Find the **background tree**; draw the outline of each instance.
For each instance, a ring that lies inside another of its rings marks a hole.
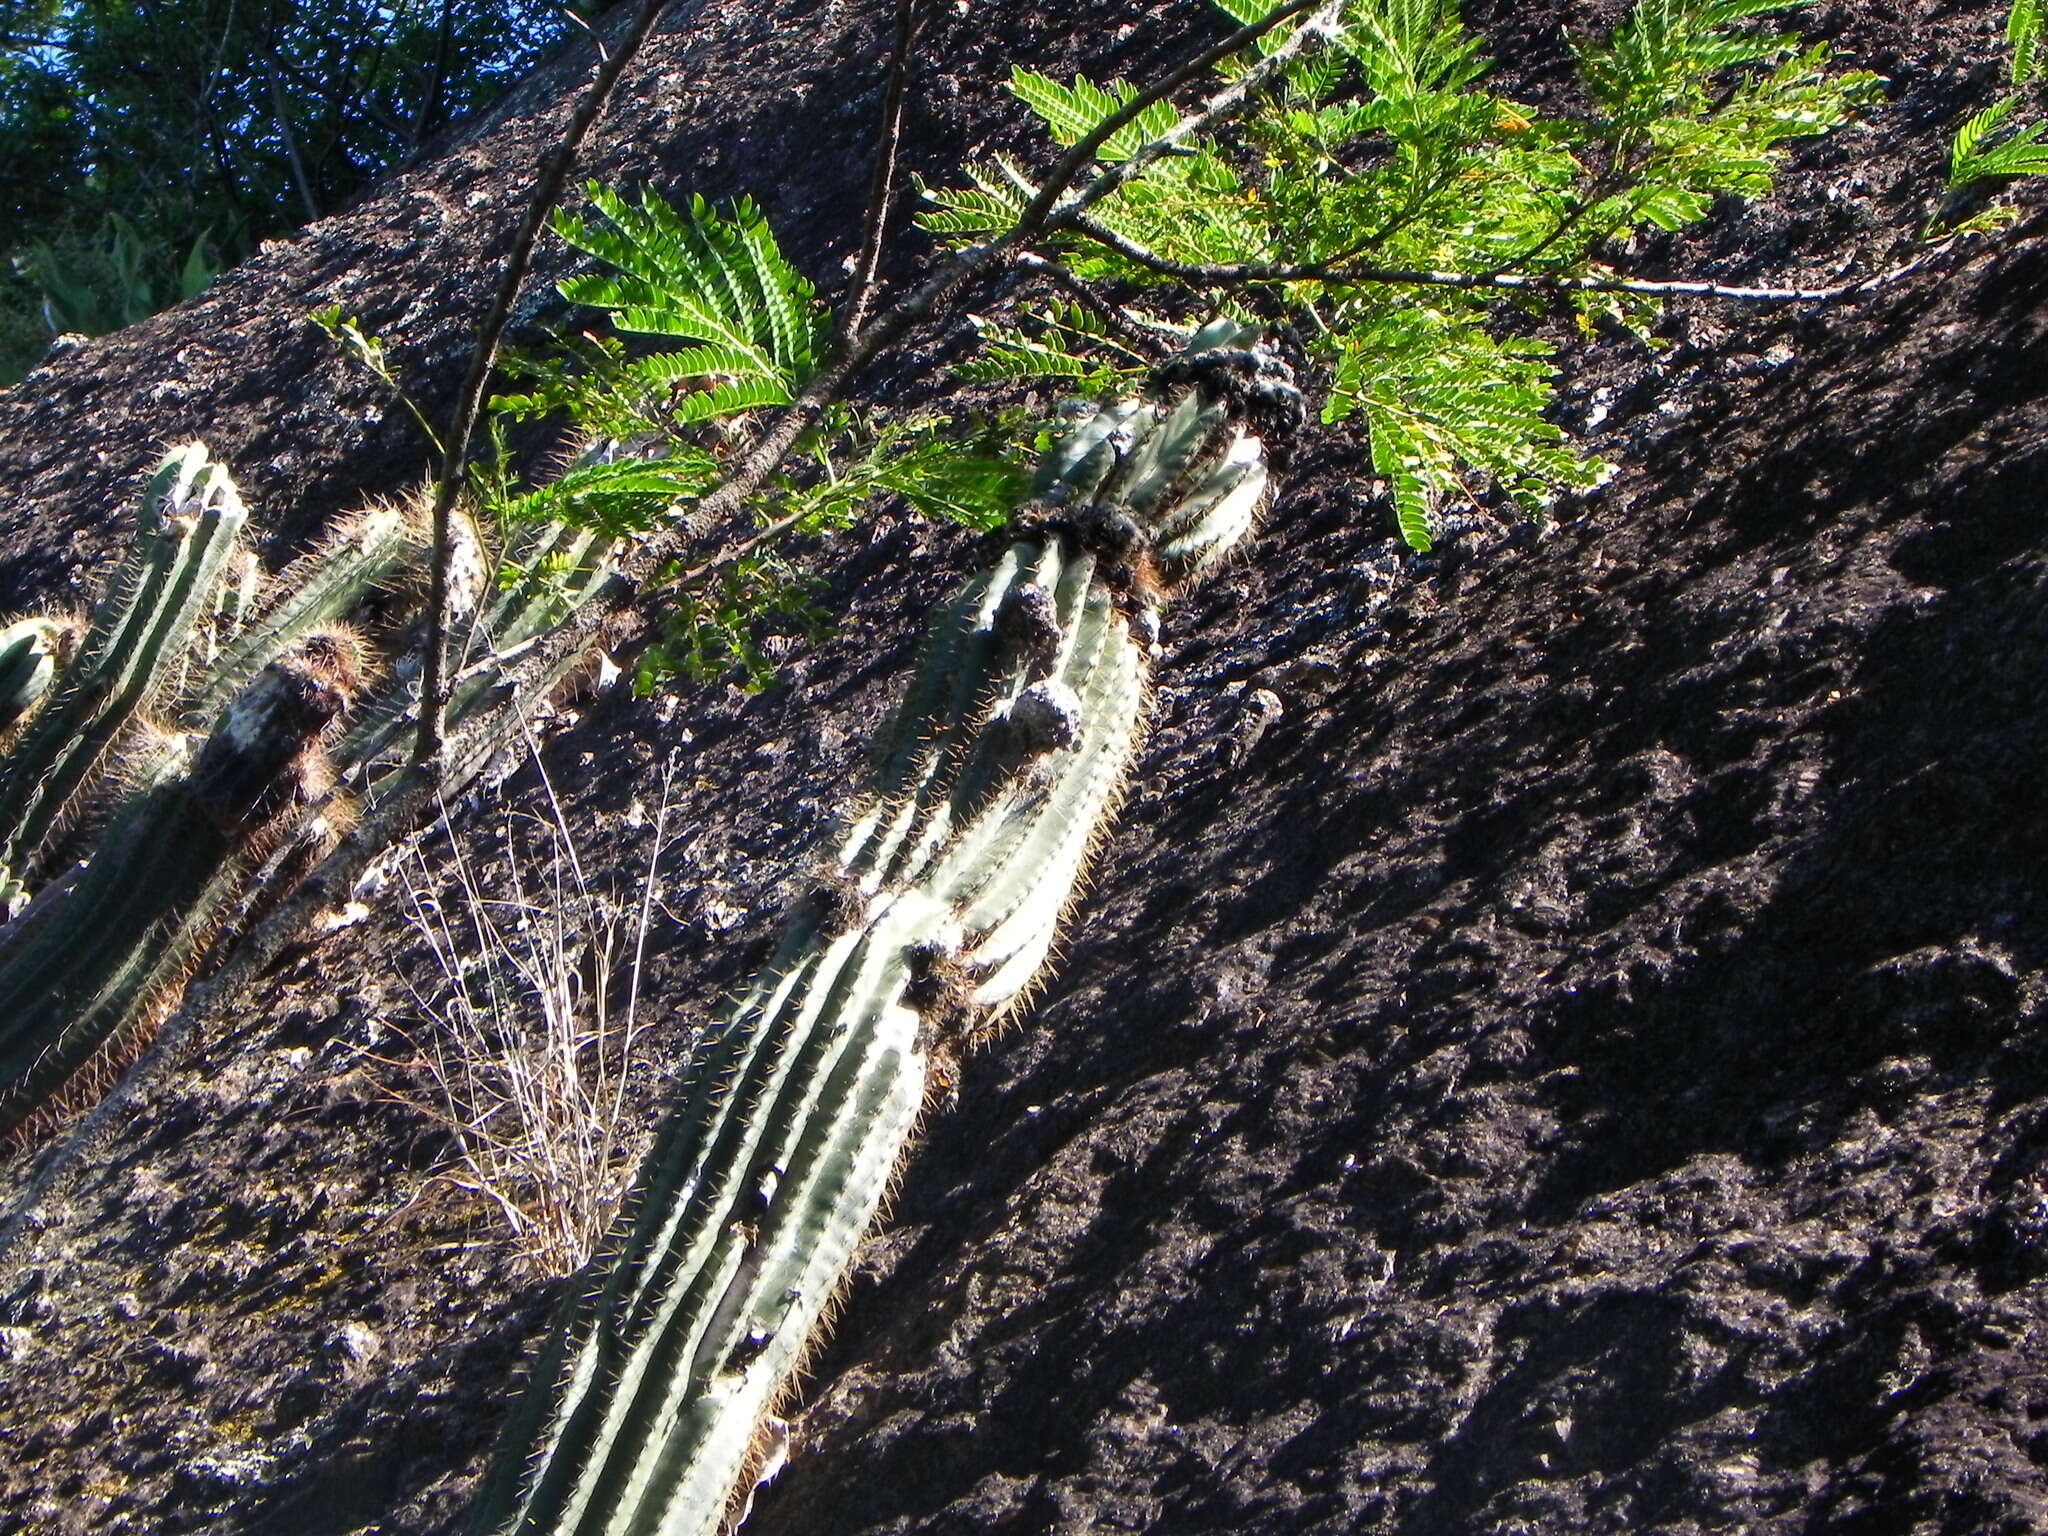
[[[10,231],[0,257],[0,380],[19,376],[57,330],[110,330],[187,296],[269,234],[336,210],[416,151],[435,130],[497,95],[563,34],[571,13],[538,0],[198,0],[0,0],[0,212]]]

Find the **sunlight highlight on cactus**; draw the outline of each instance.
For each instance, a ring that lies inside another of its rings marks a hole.
[[[280,888],[320,854],[353,813],[349,797],[335,798],[338,760],[375,782],[375,749],[409,741],[417,699],[417,664],[389,676],[361,636],[340,622],[381,590],[394,592],[399,613],[416,606],[427,541],[418,501],[373,506],[344,518],[321,544],[268,581],[240,539],[247,516],[226,471],[196,442],[175,450],[161,462],[143,495],[137,533],[87,622],[32,616],[0,629],[0,887],[11,921],[0,927],[0,1136],[17,1138],[61,1108],[95,1096],[133,1055],[260,879]],[[466,518],[455,616],[471,623],[470,668],[456,678],[457,717],[497,687],[520,650],[551,630],[609,573],[610,541],[550,524],[521,535],[510,581],[493,596],[485,545]],[[378,701],[355,732],[341,736],[344,718],[364,696]]]
[[[767,969],[730,1008],[697,1053],[610,1243],[588,1270],[543,1353],[475,1519],[477,1531],[535,1536],[696,1536],[727,1524],[761,1427],[813,1339],[914,1129],[935,1060],[965,1048],[976,1025],[1016,1001],[1039,972],[1091,851],[1104,835],[1140,736],[1158,609],[1177,587],[1215,566],[1246,531],[1265,482],[1259,440],[1245,432],[1244,368],[1267,365],[1228,322],[1205,332],[1144,397],[1086,409],[1048,453],[1006,553],[938,612],[892,732],[876,746],[876,784]]]

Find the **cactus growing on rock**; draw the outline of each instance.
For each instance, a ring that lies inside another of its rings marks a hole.
[[[891,736],[878,745],[876,790],[848,828],[830,870],[794,919],[775,959],[699,1048],[616,1230],[549,1340],[476,1515],[476,1530],[525,1536],[684,1536],[721,1529],[758,1431],[829,1305],[916,1123],[934,1056],[960,1048],[973,1017],[1011,1005],[1039,971],[1091,847],[1100,839],[1138,740],[1157,608],[1175,586],[1213,568],[1248,526],[1265,478],[1258,440],[1243,431],[1248,393],[1231,382],[1267,365],[1226,321],[1198,335],[1186,357],[1143,397],[1090,409],[1048,453],[1006,553],[939,612]]]
[[[342,715],[368,688],[373,670],[365,643],[339,623],[378,588],[399,588],[425,557],[425,523],[417,503],[373,506],[346,517],[320,545],[268,582],[239,539],[247,515],[225,470],[196,442],[175,450],[160,463],[143,496],[139,529],[87,623],[31,617],[0,629],[0,887],[15,918],[0,930],[0,1136],[17,1136],[46,1109],[99,1087],[93,1065],[120,1066],[257,883],[288,887],[314,847],[352,813],[346,798],[301,828],[300,809],[331,797],[337,759],[376,786],[378,749],[410,738],[419,669],[400,666],[358,728],[336,742]],[[610,571],[611,541],[549,524],[516,541],[510,581],[493,597],[484,544],[466,517],[453,616],[470,621],[473,655],[456,679],[451,711],[458,719],[497,686],[520,649],[558,624]],[[91,840],[90,861],[62,869],[59,858]],[[98,785],[104,785],[78,835],[65,835]],[[30,901],[25,877],[51,875]]]
[[[190,729],[209,731],[225,707],[269,662],[300,637],[343,620],[375,589],[423,561],[427,538],[423,509],[414,503],[374,504],[345,517],[317,547],[285,568],[271,584],[279,594],[275,601],[241,621],[182,709],[181,716]],[[257,607],[247,586],[238,590],[237,617]]]
[[[0,628],[0,743],[9,740],[25,725],[45,699],[75,647],[80,624],[73,618],[40,615],[24,618]]]
[[[455,520],[460,569],[451,576],[452,618],[458,621],[445,716],[451,725],[461,724],[503,687],[521,655],[578,609],[613,573],[616,541],[601,533],[556,522],[528,525],[509,541],[500,570],[499,590],[487,597],[484,588],[489,576],[473,523],[465,515]],[[335,747],[335,760],[361,779],[366,796],[374,800],[395,764],[399,747],[409,742],[418,707],[420,676],[410,646],[394,686],[364,714]],[[574,654],[536,683],[545,694],[582,661]]]
[[[94,1062],[117,1068],[148,1026],[154,1008],[177,987],[251,872],[293,823],[293,812],[322,794],[330,781],[321,744],[362,686],[364,661],[360,645],[347,631],[315,631],[267,666],[232,702],[216,731],[195,751],[166,742],[155,781],[120,807],[89,862],[51,883],[0,934],[0,1137],[15,1134]]]
[[[0,882],[21,882],[49,837],[75,807],[83,790],[103,771],[119,738],[157,695],[167,675],[182,663],[195,625],[213,610],[247,516],[232,481],[198,443],[173,449],[160,464],[143,494],[135,539],[117,567],[56,692],[19,734],[0,766]]]

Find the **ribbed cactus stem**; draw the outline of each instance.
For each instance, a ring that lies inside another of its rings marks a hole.
[[[486,591],[480,546],[471,535],[457,543],[466,575],[460,584],[451,575],[451,589],[470,592],[466,607],[457,613],[467,627],[457,629],[446,721],[451,728],[461,724],[503,688],[513,666],[532,644],[581,607],[613,573],[616,541],[595,531],[550,522],[521,529],[508,547],[497,591]],[[335,762],[363,779],[365,795],[374,800],[410,737],[417,717],[420,676],[415,663],[404,666],[387,696],[369,707],[334,748]],[[571,654],[535,685],[544,692],[581,665],[581,658]]]
[[[47,890],[0,934],[0,1137],[12,1132],[95,1056],[124,1053],[131,1032],[146,1024],[149,998],[188,966],[208,930],[207,914],[227,898],[241,872],[231,861],[232,841],[209,823],[186,817],[181,785],[162,785],[129,803],[80,877],[59,889]]]
[[[1012,1004],[1038,972],[1121,789],[1141,732],[1154,606],[1163,596],[1153,546],[1171,528],[1177,572],[1207,569],[1248,526],[1257,441],[1239,433],[1245,391],[1206,379],[1199,354],[1145,397],[1075,413],[1067,435],[1049,450],[1012,545],[938,612],[895,726],[877,743],[875,792],[848,824],[830,875],[790,927],[776,958],[697,1050],[619,1227],[550,1341],[476,1516],[477,1530],[526,1536],[707,1536],[724,1528],[760,1421],[786,1383],[876,1209],[920,1110],[931,1051],[959,1049],[962,1019]],[[1207,345],[1235,349],[1236,330]]]
[[[40,615],[21,619],[0,628],[0,740],[22,727],[48,696],[75,641],[79,625],[56,616]]]
[[[144,493],[138,532],[74,647],[61,621],[25,620],[0,631],[0,904],[19,919],[0,930],[0,1134],[19,1133],[58,1099],[84,1097],[82,1079],[124,1060],[218,933],[296,879],[313,847],[353,809],[333,788],[328,738],[363,687],[364,645],[337,620],[419,564],[425,540],[417,507],[377,506],[346,519],[322,545],[281,572],[266,603],[256,562],[236,542],[246,516],[226,472],[193,443],[165,458]],[[494,591],[491,562],[471,519],[456,517],[448,616],[473,640],[457,673],[451,711],[458,722],[504,679],[518,652],[574,610],[609,573],[612,544],[604,536],[548,525],[514,541],[514,580]],[[349,745],[374,790],[380,750],[408,739],[418,688],[417,666]],[[90,833],[101,832],[89,864],[61,870],[32,901],[21,878]],[[108,787],[76,836],[59,836],[95,782]]]
[[[520,531],[507,549],[500,592],[485,608],[477,632],[477,644],[487,641],[497,651],[507,651],[551,630],[577,609],[611,572],[616,542],[599,531],[551,523]]]
[[[688,1097],[659,1137],[622,1236],[601,1262],[601,1284],[581,1299],[543,1368],[556,1379],[541,1471],[518,1500],[514,1529],[588,1533],[716,1529],[758,1418],[790,1370],[878,1203],[926,1087],[917,1016],[899,1001],[908,973],[905,939],[935,918],[907,907],[862,932],[832,938],[807,932],[786,965],[738,1006],[696,1062]]]
[[[190,757],[171,740],[149,753],[155,782],[125,802],[85,868],[54,883],[0,933],[0,1136],[14,1133],[93,1061],[119,1064],[155,1022],[155,1010],[181,983],[247,878],[289,822],[288,814],[320,793],[328,779],[319,744],[362,685],[360,648],[347,632],[314,632],[268,666],[233,702],[218,730]]]
[[[374,590],[391,581],[423,558],[426,546],[416,509],[393,505],[375,505],[350,515],[316,548],[284,568],[273,584],[280,595],[274,602],[242,617],[242,622],[181,713],[190,729],[210,730],[228,704],[272,659],[302,636],[344,619]]]
[[[212,611],[247,515],[228,475],[196,442],[172,451],[157,469],[142,499],[138,533],[108,585],[58,693],[23,731],[0,766],[0,868],[19,878],[87,784],[102,771],[118,738],[182,661],[195,624]]]

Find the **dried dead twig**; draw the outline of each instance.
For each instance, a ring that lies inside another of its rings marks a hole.
[[[623,898],[590,877],[545,770],[540,771],[547,813],[527,821],[527,843],[538,837],[538,852],[522,856],[519,823],[508,819],[502,867],[486,875],[450,826],[452,873],[442,895],[415,855],[403,874],[410,923],[434,956],[431,977],[406,980],[429,1024],[411,1037],[420,1087],[393,1089],[393,1096],[449,1133],[455,1153],[432,1178],[487,1202],[503,1222],[523,1266],[540,1277],[566,1276],[584,1265],[612,1221],[646,1139],[626,1114],[631,1067],[646,1024],[639,1006],[646,940],[654,911],[673,780],[672,764],[654,821],[651,848],[637,895]]]

